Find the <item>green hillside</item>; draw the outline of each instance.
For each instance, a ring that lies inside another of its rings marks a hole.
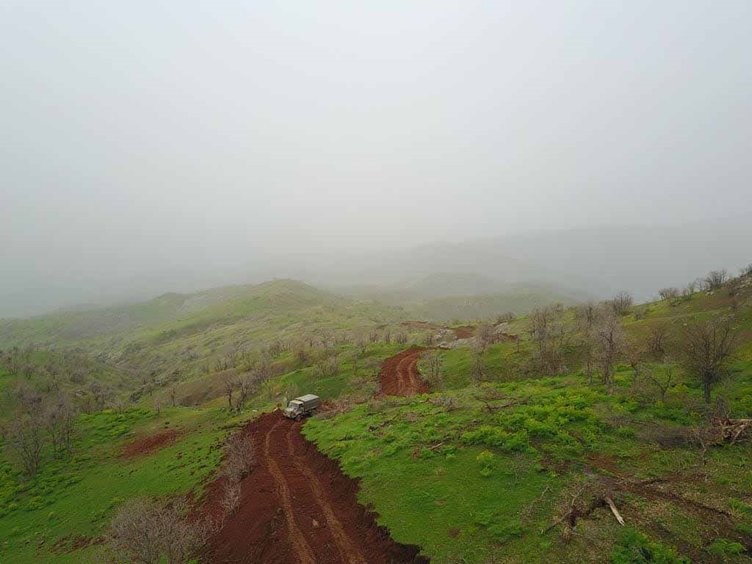
[[[74,350],[81,356],[106,368],[107,372],[116,374],[120,385],[117,391],[130,391],[130,400],[136,400],[156,389],[236,368],[248,369],[272,346],[275,358],[307,341],[322,348],[340,340],[349,340],[376,327],[387,327],[404,319],[406,314],[398,309],[336,296],[296,281],[280,280],[259,285],[227,287],[187,295],[166,294],[147,302],[110,308],[60,313],[23,320],[0,320],[0,351],[21,349],[22,363],[41,366],[44,380],[48,371],[40,358]],[[23,353],[30,345],[37,350],[27,359]],[[295,363],[282,362],[283,366],[274,368],[276,373]],[[70,373],[62,378],[66,386]],[[79,389],[75,382],[67,387]]]
[[[125,500],[144,495],[162,497],[185,493],[198,500],[217,469],[226,436],[242,423],[296,395],[312,391],[329,401],[329,410],[306,422],[303,433],[361,483],[360,502],[372,506],[397,542],[418,545],[433,562],[686,562],[746,562],[752,547],[752,444],[746,435],[732,444],[716,438],[713,420],[752,418],[752,279],[743,276],[713,290],[623,308],[617,321],[624,335],[609,382],[603,382],[598,358],[589,370],[588,306],[543,308],[496,326],[478,326],[475,339],[450,342],[451,348],[424,352],[420,369],[431,385],[432,393],[406,398],[378,396],[378,371],[384,360],[413,344],[430,345],[446,339],[446,327],[405,321],[406,311],[344,298],[290,280],[215,290],[187,296],[167,295],[143,304],[4,322],[0,399],[6,418],[0,466],[0,560],[14,562],[103,560],[108,554],[106,535],[112,515]],[[60,453],[45,441],[38,470],[29,476],[12,446],[15,421],[30,421],[29,404],[46,413],[60,392],[78,407],[69,453]],[[687,332],[698,322],[726,320],[737,340],[728,375],[713,386],[709,405],[703,400],[703,388],[682,360]],[[131,457],[133,446],[163,436],[165,444]],[[592,312],[616,312],[616,304],[592,305]],[[252,383],[248,397],[240,399],[242,381]],[[606,500],[610,500],[626,524],[619,525]]]
[[[304,430],[327,454],[340,459],[346,472],[361,479],[363,503],[373,504],[397,541],[418,544],[437,562],[542,561],[569,562],[745,562],[752,556],[752,445],[749,440],[714,446],[709,415],[737,418],[752,418],[752,280],[746,278],[714,291],[635,307],[622,319],[629,347],[618,358],[611,386],[594,381],[581,369],[583,346],[573,310],[561,311],[560,322],[567,337],[562,343],[562,362],[553,375],[544,375],[536,364],[536,344],[526,337],[532,321],[522,318],[508,325],[507,331],[523,337],[519,345],[510,342],[489,345],[480,356],[467,347],[440,352],[443,370],[431,394],[410,398],[376,399],[331,419],[313,419]],[[704,404],[702,387],[678,362],[683,334],[694,322],[730,318],[739,344],[733,359],[731,374],[713,388],[713,404]],[[651,333],[658,327],[665,328],[665,353],[656,358],[644,353],[634,361],[635,350],[645,351]],[[621,527],[604,501],[607,497],[614,502],[627,524]]]

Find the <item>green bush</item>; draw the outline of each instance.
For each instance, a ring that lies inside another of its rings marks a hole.
[[[709,553],[719,557],[730,556],[734,556],[742,554],[745,550],[743,545],[737,542],[720,538],[722,539],[716,539],[707,549]]]
[[[488,527],[488,530],[498,542],[506,542],[514,538],[522,536],[523,532],[523,528],[519,520],[507,523],[493,525]]]
[[[467,431],[461,435],[461,440],[464,444],[471,445],[477,445],[500,448],[507,451],[518,452],[526,451],[530,449],[528,432],[524,430],[513,433],[509,433],[500,428],[484,425],[473,431]]]
[[[674,549],[659,542],[651,540],[646,536],[634,529],[628,528],[623,533],[612,553],[611,560],[612,564],[635,564],[646,563],[669,564],[691,564],[689,559],[678,555]]]
[[[493,474],[493,469],[492,467],[495,457],[493,453],[489,451],[485,450],[480,453],[476,458],[476,460],[481,466],[480,474],[484,477],[489,477]]]

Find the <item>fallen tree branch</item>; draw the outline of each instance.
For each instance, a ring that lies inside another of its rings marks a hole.
[[[603,498],[610,508],[613,514],[619,523],[620,525],[624,526],[625,524],[624,520],[615,505],[613,501],[610,497]]]

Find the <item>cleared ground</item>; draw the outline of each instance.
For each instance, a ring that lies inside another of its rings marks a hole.
[[[300,434],[303,423],[290,421],[274,411],[248,424],[244,431],[252,437],[258,461],[257,468],[242,482],[241,501],[238,510],[228,519],[220,532],[210,539],[205,559],[212,562],[324,563],[370,563],[425,562],[418,554],[418,548],[398,544],[391,540],[388,531],[377,525],[373,514],[357,502],[358,483],[343,474],[337,463],[324,455]],[[209,490],[208,498],[213,504],[219,498],[222,484],[218,480]],[[208,512],[219,512],[220,508],[209,505]]]
[[[386,360],[383,364],[379,376],[381,394],[397,396],[408,396],[428,392],[429,388],[427,383],[420,376],[417,365],[421,354],[425,349],[418,347],[412,347]]]

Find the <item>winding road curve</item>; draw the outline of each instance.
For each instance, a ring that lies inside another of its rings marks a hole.
[[[243,431],[251,437],[258,460],[253,472],[241,482],[240,506],[231,516],[225,517],[221,529],[210,538],[203,560],[209,562],[262,562],[272,564],[292,564],[344,563],[351,564],[428,562],[418,555],[418,548],[395,543],[384,528],[378,526],[373,514],[357,503],[358,483],[343,474],[337,463],[319,452],[314,444],[306,440],[301,431],[303,423],[287,420],[277,411],[262,416],[248,424]],[[412,347],[384,361],[379,376],[380,394],[406,396],[427,392],[429,386],[420,376],[416,365],[424,348]],[[225,489],[222,477],[209,485],[205,513],[219,519],[224,514],[221,502]]]
[[[203,562],[261,562],[275,564],[310,563],[343,563],[368,564],[426,562],[418,553],[419,548],[398,544],[391,539],[387,530],[377,525],[373,514],[357,502],[358,483],[343,474],[337,463],[324,455],[300,433],[304,423],[284,419],[279,412],[264,415],[247,425],[244,431],[252,437],[258,460],[256,468],[241,484],[241,502],[235,513],[226,519],[222,528],[210,538]],[[208,487],[206,513],[220,516],[223,482],[220,478]]]
[[[428,392],[429,387],[426,381],[421,378],[417,365],[420,356],[426,349],[419,347],[412,347],[384,361],[379,375],[380,391],[383,395],[408,396]]]

